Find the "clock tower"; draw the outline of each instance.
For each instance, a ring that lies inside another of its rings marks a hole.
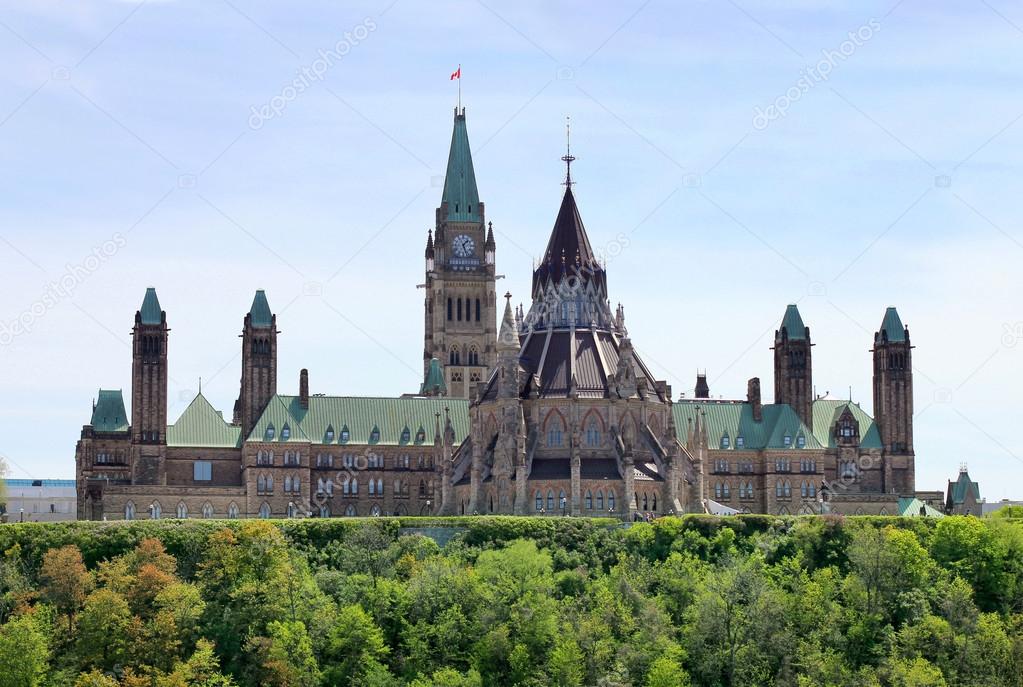
[[[496,361],[495,245],[492,227],[486,222],[484,205],[479,199],[466,126],[465,108],[455,109],[453,132],[441,202],[436,211],[435,227],[429,231],[426,250],[424,362],[424,380],[431,377],[431,360],[436,358],[443,373],[444,386],[425,382],[420,393],[470,399],[474,385],[484,382]]]

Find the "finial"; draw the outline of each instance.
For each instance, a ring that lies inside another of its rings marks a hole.
[[[509,303],[512,296],[511,292],[509,290],[504,296]]]
[[[201,396],[202,392],[202,379],[200,375],[199,377],[198,384],[199,393]]]
[[[566,164],[566,181],[562,184],[569,188],[575,183],[571,181],[570,164],[577,159],[571,155],[570,148],[570,117],[566,116],[566,155],[561,158]]]

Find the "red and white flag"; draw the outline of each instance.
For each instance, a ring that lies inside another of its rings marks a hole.
[[[460,78],[460,64],[458,68],[455,72],[454,71],[451,75],[449,80],[461,79]]]

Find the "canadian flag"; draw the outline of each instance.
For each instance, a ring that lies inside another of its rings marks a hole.
[[[458,68],[455,72],[454,71],[451,75],[449,80],[461,79],[460,78],[460,64]]]

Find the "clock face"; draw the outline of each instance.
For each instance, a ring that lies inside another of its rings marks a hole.
[[[462,234],[455,237],[453,243],[453,251],[456,256],[465,258],[471,256],[474,250],[474,241],[469,235]]]

